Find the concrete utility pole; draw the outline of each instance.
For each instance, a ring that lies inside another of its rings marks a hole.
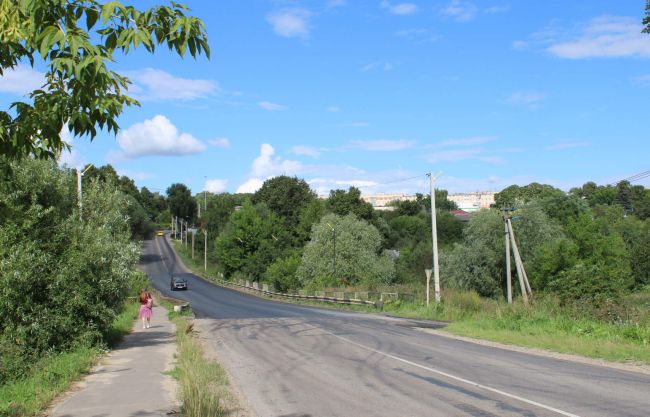
[[[509,227],[511,238],[513,243],[513,247],[515,250],[515,262],[519,262],[521,269],[524,283],[526,291],[529,296],[532,296],[532,290],[530,286],[520,253],[517,246],[516,247],[516,242],[514,232],[511,221],[509,218]]]
[[[429,306],[430,296],[430,282],[432,271],[431,269],[425,269],[426,279],[426,303],[427,307]]]
[[[509,230],[507,220],[507,209],[501,209],[505,213],[503,218],[504,222],[505,234],[505,245],[506,267],[507,293],[508,304],[512,304],[512,281],[511,272],[510,245],[510,241]]]
[[[528,304],[528,293],[523,271],[523,264],[521,261],[517,245],[513,235],[513,231],[510,218],[506,220],[508,227],[513,250],[514,258],[522,294],[523,299],[525,304]]]
[[[83,221],[82,216],[83,207],[82,190],[82,179],[83,175],[87,172],[88,169],[93,166],[93,164],[89,164],[82,172],[80,169],[77,169],[77,183],[78,195],[79,215],[80,221]]]
[[[192,259],[194,259],[194,246],[195,234],[193,231],[192,236],[192,242],[191,246],[192,250]]]
[[[435,192],[434,185],[436,178],[441,174],[439,173],[434,176],[431,172],[426,175],[430,177],[430,188],[431,210],[432,233],[433,255],[433,261],[434,283],[436,290],[436,302],[440,302],[440,284],[438,256],[437,229],[436,221]]]
[[[208,243],[207,236],[208,235],[207,228],[207,224],[206,227],[204,231],[205,238],[204,247],[204,271],[207,271],[207,241]]]

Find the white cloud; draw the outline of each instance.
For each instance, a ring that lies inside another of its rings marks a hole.
[[[326,110],[329,112],[340,112],[341,109],[339,107],[335,106],[331,106],[326,108]]]
[[[258,102],[258,106],[265,110],[270,111],[281,111],[286,109],[286,106],[279,104],[271,102],[266,101]]]
[[[361,149],[367,151],[395,151],[407,149],[411,148],[416,145],[416,142],[412,140],[376,140],[362,141],[357,140],[357,141],[350,141],[350,147],[357,149]]]
[[[132,179],[137,181],[141,181],[149,179],[156,177],[153,173],[140,171],[134,171],[126,169],[118,169],[116,168],[118,175],[122,176],[126,176]]]
[[[160,155],[171,156],[193,154],[203,152],[207,146],[188,133],[179,133],[177,128],[171,123],[169,119],[162,115],[157,115],[150,119],[146,120],[141,123],[137,123],[121,131],[117,138],[118,143],[123,152],[122,156],[129,158],[134,158],[151,155]]]
[[[413,14],[419,11],[419,9],[416,4],[410,3],[402,3],[392,4],[387,0],[382,0],[380,3],[380,8],[388,10],[389,13],[397,15],[408,15]]]
[[[484,12],[488,14],[494,14],[503,13],[509,11],[510,7],[506,5],[504,6],[492,6],[485,9]]]
[[[305,40],[309,38],[310,30],[311,29],[309,20],[313,14],[304,8],[294,8],[292,9],[287,9],[269,14],[267,16],[267,20],[272,26],[275,33],[280,36],[289,38],[296,37]]]
[[[427,146],[428,147],[436,148],[441,147],[452,146],[456,146],[477,145],[487,143],[495,140],[497,138],[490,136],[474,136],[476,137],[458,138],[454,138],[441,141]]]
[[[208,140],[208,143],[216,147],[223,148],[230,148],[231,144],[229,138],[225,137],[219,137],[221,138],[217,138],[210,140]]]
[[[0,92],[4,92],[24,96],[41,87],[45,82],[45,77],[44,73],[39,72],[28,66],[19,64],[12,69],[9,68],[4,70],[4,72],[0,77]]]
[[[367,64],[361,67],[360,70],[363,72],[367,72],[376,69],[382,69],[385,71],[391,71],[394,67],[392,63],[387,61],[385,62],[375,62]]]
[[[542,92],[523,91],[519,91],[512,94],[507,100],[509,103],[528,105],[533,105],[543,100],[547,97],[547,94]]]
[[[254,193],[261,188],[264,182],[264,180],[259,179],[255,178],[251,178],[242,184],[237,188],[236,193]]]
[[[397,36],[417,44],[432,43],[438,41],[441,37],[432,33],[429,29],[423,28],[410,28],[412,29],[407,29],[396,32]]]
[[[563,37],[573,39],[559,40],[552,38],[544,40],[551,45],[545,49],[550,53],[561,58],[576,59],[603,57],[650,57],[650,36],[641,33],[642,27],[638,19],[632,17],[614,16],[604,16],[593,19],[582,27],[580,31]]]
[[[226,191],[227,189],[228,180],[224,179],[208,179],[204,185],[204,190],[211,193],[221,193]]]
[[[219,85],[215,82],[211,80],[199,79],[192,79],[176,77],[169,73],[164,71],[152,68],[146,68],[135,71],[126,71],[125,75],[135,83],[130,88],[130,92],[138,99],[145,101],[186,100],[190,100],[212,96],[216,94],[220,91]]]
[[[473,149],[450,150],[431,153],[424,156],[425,160],[430,163],[447,162],[456,162],[469,159],[476,159],[482,153],[481,149],[471,148]]]
[[[311,157],[318,158],[321,154],[321,149],[313,147],[302,145],[298,145],[293,147],[292,148],[292,153],[299,155],[309,156]]]
[[[522,50],[527,48],[528,46],[528,42],[517,40],[518,41],[514,41],[512,44],[513,49],[518,50]]]
[[[86,159],[74,148],[74,139],[67,127],[67,125],[64,125],[60,133],[60,137],[62,141],[70,146],[70,150],[63,150],[58,158],[58,165],[62,167],[76,168],[77,169],[84,167],[87,163]]]
[[[472,3],[467,1],[457,0],[452,0],[447,6],[442,8],[440,12],[442,15],[453,19],[459,22],[467,22],[473,20],[476,15],[478,11],[477,6]]]
[[[545,149],[549,151],[557,151],[561,150],[574,148],[585,147],[590,146],[590,143],[586,142],[561,142],[563,143],[559,143],[546,147]]]
[[[354,122],[342,124],[341,126],[344,127],[368,127],[369,125],[369,123],[364,121],[357,121],[359,122]]]

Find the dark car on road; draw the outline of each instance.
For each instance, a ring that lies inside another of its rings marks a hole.
[[[171,289],[172,291],[179,290],[186,290],[188,289],[187,284],[187,279],[181,276],[176,275],[172,275],[171,280]]]

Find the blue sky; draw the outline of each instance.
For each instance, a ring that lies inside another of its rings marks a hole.
[[[437,185],[452,192],[502,189],[509,185],[538,181],[566,189],[591,180],[605,184],[650,169],[650,144],[646,131],[650,101],[650,35],[640,34],[644,0],[509,1],[469,1],[222,0],[184,2],[206,23],[213,58],[182,59],[162,49],[152,56],[143,50],[118,59],[113,68],[126,73],[134,83],[130,91],[143,105],[126,109],[119,121],[123,130],[117,137],[103,132],[92,142],[64,135],[73,145],[73,153],[62,158],[70,166],[111,163],[120,173],[133,177],[138,185],[162,192],[172,183],[183,182],[194,191],[254,191],[267,177],[284,174],[305,178],[315,191],[325,195],[329,189],[357,186],[364,192],[427,192],[426,171],[442,172]],[[39,84],[42,68],[22,66],[0,78],[0,104],[5,106]]]

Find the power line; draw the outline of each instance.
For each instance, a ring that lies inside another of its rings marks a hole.
[[[634,182],[639,181],[648,177],[650,177],[650,170],[642,172],[641,172],[613,183],[607,184],[609,186],[615,186],[621,182],[626,181],[630,182]]]

